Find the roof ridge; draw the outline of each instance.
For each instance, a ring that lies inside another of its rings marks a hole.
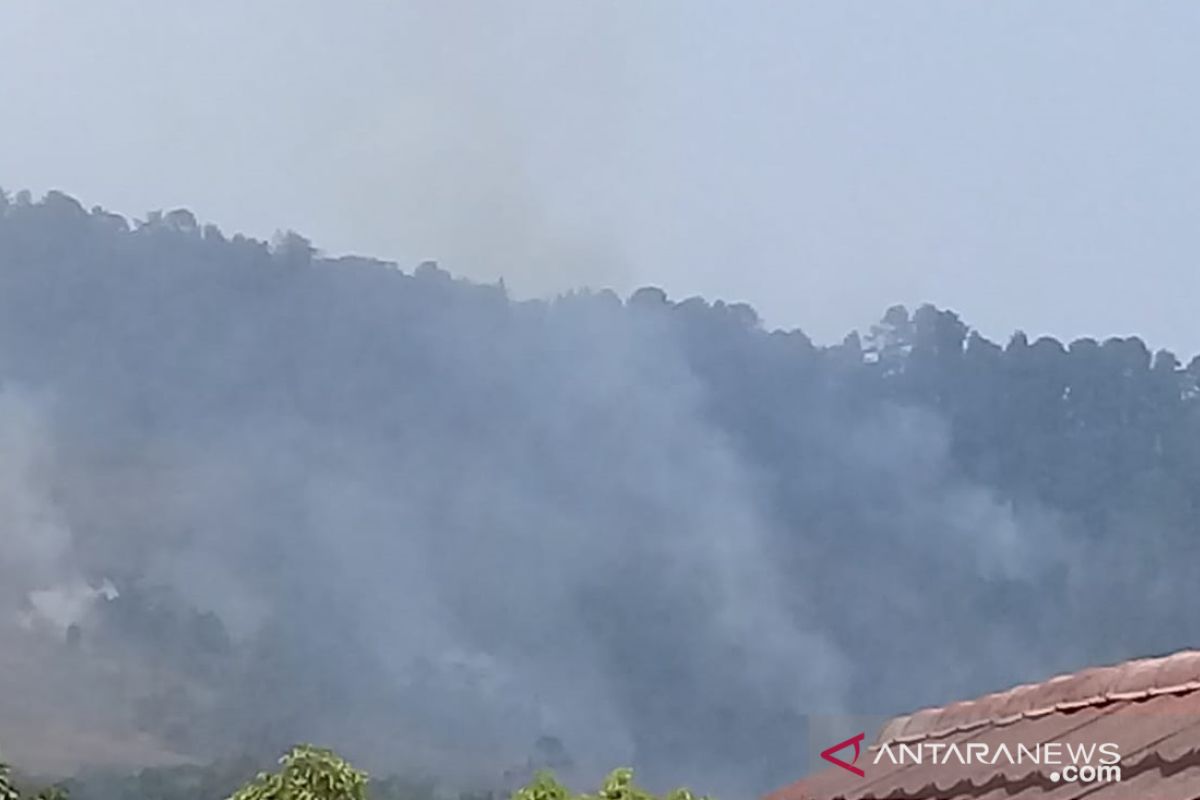
[[[889,800],[922,800],[932,794],[949,797],[977,798],[1002,788],[1011,795],[1035,786],[1048,790],[1062,786],[1037,770],[1031,770],[1018,776],[1007,776],[1001,773],[982,781],[964,778],[941,784],[932,780],[913,792],[902,789],[893,789],[885,796]],[[1156,769],[1162,772],[1200,768],[1200,750],[1193,748],[1185,751],[1176,758],[1165,758],[1161,754],[1151,753],[1130,764],[1121,763],[1120,781],[1128,781],[1142,774]],[[836,796],[841,800],[849,800],[849,796],[841,793]]]
[[[987,694],[973,700],[956,702],[945,706],[927,708],[889,720],[880,731],[870,749],[877,749],[885,743],[904,743],[935,738],[986,727],[997,727],[1057,712],[1067,712],[1122,701],[1135,701],[1168,694],[1184,694],[1200,690],[1200,650],[1183,650],[1166,656],[1137,659],[1110,666],[1088,668],[1077,672],[1060,674],[1038,683],[1022,684],[1004,691]]]

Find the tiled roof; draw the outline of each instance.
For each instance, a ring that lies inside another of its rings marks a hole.
[[[1145,659],[1109,667],[1095,668],[963,702],[895,718],[885,725],[857,763],[866,773],[863,777],[833,766],[769,795],[767,800],[995,800],[1200,800],[1200,651],[1187,651],[1161,658]],[[1076,783],[1052,781],[1045,765],[1033,763],[962,763],[958,760],[893,763],[888,757],[875,760],[886,743],[894,752],[901,744],[919,748],[924,743],[956,744],[962,753],[967,743],[981,743],[993,754],[1002,743],[1014,754],[1020,744],[1027,748],[1056,741],[1068,746],[1115,743],[1120,750],[1120,781]],[[848,749],[834,755],[848,760],[853,754]]]

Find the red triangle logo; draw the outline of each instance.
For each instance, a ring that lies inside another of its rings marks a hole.
[[[865,777],[864,771],[854,766],[860,755],[860,746],[865,736],[864,732],[832,746],[821,753],[821,758],[851,772],[860,777]],[[833,755],[835,753],[852,745],[854,749],[854,756],[850,763],[844,761]]]

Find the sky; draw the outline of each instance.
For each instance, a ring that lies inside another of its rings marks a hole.
[[[752,303],[770,327],[800,327],[823,343],[870,324],[892,303],[943,305],[994,339],[1018,329],[1064,337],[1138,334],[1185,357],[1200,350],[1192,298],[1199,294],[1200,118],[1193,80],[1200,71],[1200,5],[1189,2],[916,2],[909,0],[802,2],[597,2],[234,0],[147,4],[128,0],[0,0],[0,187],[60,191],[129,216],[184,206],[227,231],[269,238],[276,230],[297,229],[326,252],[371,254],[409,266],[430,258],[461,276],[505,283],[516,296],[547,295],[582,286],[628,291],[652,283],[678,298],[696,295]]]

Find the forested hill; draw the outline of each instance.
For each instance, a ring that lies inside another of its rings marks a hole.
[[[53,730],[100,730],[199,759],[317,739],[370,763],[404,762],[440,775],[505,768],[535,752],[593,773],[627,762],[654,780],[754,792],[797,776],[811,754],[802,723],[808,713],[890,714],[985,692],[1060,670],[1195,645],[1200,625],[1191,611],[1200,524],[1200,363],[1153,352],[1138,338],[988,342],[950,310],[890,308],[880,322],[832,347],[815,346],[802,332],[766,331],[746,304],[671,299],[649,287],[624,300],[607,291],[523,303],[425,264],[412,273],[367,258],[326,259],[293,233],[271,244],[220,232],[180,210],[133,222],[54,193],[0,199],[0,627],[24,643],[0,656],[0,747],[32,757],[54,747],[52,735],[5,721],[54,718]]]

